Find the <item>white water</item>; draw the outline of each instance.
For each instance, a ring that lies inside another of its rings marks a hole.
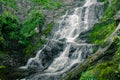
[[[80,39],[79,36],[80,36],[82,32],[84,32],[88,30],[97,22],[99,17],[101,17],[102,13],[101,9],[97,11],[97,10],[95,9],[100,8],[101,4],[96,1],[98,0],[86,0],[84,5],[80,7],[75,8],[73,13],[71,14],[70,15],[68,10],[65,15],[64,15],[57,21],[56,22],[57,25],[55,30],[53,34],[53,36],[43,48],[39,51],[38,52],[34,58],[29,59],[27,65],[26,64],[25,68],[31,68],[39,70],[43,70],[41,74],[39,73],[32,75],[31,76],[26,78],[28,80],[58,80],[58,76],[69,70],[76,65],[84,61],[87,55],[90,55],[88,54],[92,53],[92,49],[93,45],[91,45],[87,44],[85,40]],[[48,58],[48,54],[49,55],[53,58],[55,58],[52,60],[50,59],[48,60],[48,64],[47,61],[43,64],[43,57],[45,57],[44,60]],[[49,67],[46,70],[45,65]],[[62,47],[57,44],[62,44]],[[51,62],[49,62],[49,61],[53,61]],[[56,48],[55,50],[53,49]],[[57,77],[56,76],[54,75],[57,75]],[[54,56],[55,55],[57,56]],[[53,56],[55,57],[52,57]]]

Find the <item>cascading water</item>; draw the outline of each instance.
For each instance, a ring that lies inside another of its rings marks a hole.
[[[86,0],[83,6],[75,8],[74,8],[72,13],[69,12],[71,11],[67,11],[66,14],[61,17],[60,18],[60,19],[56,21],[56,24],[46,45],[40,50],[38,52],[36,55],[36,57],[29,59],[27,65],[24,67],[28,69],[33,69],[37,71],[39,73],[37,73],[25,78],[27,80],[59,80],[60,76],[64,73],[69,71],[71,69],[76,66],[80,63],[84,62],[85,58],[91,53],[92,53],[92,49],[93,45],[89,44],[87,44],[85,39],[80,38],[82,32],[84,32],[90,29],[98,20],[101,16],[103,11],[103,4],[99,2],[96,1],[98,0]]]

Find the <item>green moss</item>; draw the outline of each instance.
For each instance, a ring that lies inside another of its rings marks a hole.
[[[24,57],[23,58],[27,57],[28,56],[32,53],[36,51],[36,50],[42,46],[43,43],[44,45],[45,40],[44,42],[41,38],[41,35],[37,36],[37,38],[38,38],[36,43],[33,44],[32,40],[31,43],[24,49]],[[33,42],[34,40],[32,38]]]
[[[119,73],[120,69],[119,71],[119,65],[115,63],[111,62],[107,61],[109,62],[104,62],[96,64],[96,66],[94,66],[90,69],[89,69],[83,74],[82,75],[80,79],[81,80],[92,80],[90,79],[95,80],[118,80],[119,78],[120,71]]]
[[[48,35],[50,33],[51,29],[54,25],[54,21],[53,21],[47,25],[45,30],[44,33],[46,35]]]
[[[0,51],[0,61],[2,61],[6,59],[7,58],[7,54],[4,52]]]
[[[81,74],[82,77],[78,80],[97,80],[96,77],[96,73],[94,72],[98,70],[89,70],[89,71],[82,73],[82,76]]]
[[[5,68],[5,66],[0,66],[0,70],[1,69]]]
[[[23,48],[24,57],[23,58],[34,52],[35,50],[43,44],[43,41],[41,40],[42,28],[43,24],[44,26],[44,16],[42,12],[40,11],[33,11],[35,10],[31,11],[26,19],[23,23],[23,25],[21,29],[20,33],[22,36],[19,41],[19,43],[25,46],[24,50]],[[39,36],[36,36],[35,28],[38,27],[39,27],[40,34],[37,35]],[[38,38],[36,44],[34,41],[34,37],[36,37]]]
[[[99,0],[103,2],[104,1],[105,3],[105,7],[103,16],[100,23],[94,25],[94,27],[90,32],[89,37],[88,35],[88,39],[91,43],[98,44],[103,44],[105,39],[115,30],[117,24],[115,20],[114,22],[114,16],[117,12],[118,11],[120,10],[119,5],[120,7],[120,3],[119,0],[112,0],[112,2],[108,4],[108,0],[101,0]]]
[[[116,61],[120,61],[120,46],[115,54],[116,54],[114,57],[115,62]]]
[[[117,45],[117,49],[114,56],[113,55],[113,59],[116,63],[116,61],[119,62],[120,60],[120,36],[116,36],[113,41],[115,41],[113,42],[117,44],[116,47]]]
[[[12,42],[16,42],[18,40],[19,26],[20,28],[19,23],[16,16],[15,15],[11,15],[13,14],[7,11],[4,11],[2,15],[0,17],[0,23],[1,21],[0,28],[0,35],[1,39],[0,46],[2,50],[3,50],[8,48],[9,50],[9,46],[10,47],[13,45],[8,45]]]
[[[23,58],[27,55],[31,53],[37,49],[37,48],[41,46],[43,42],[42,43],[41,36],[36,36],[37,37],[39,37],[38,42],[35,44],[33,44],[34,39],[33,39],[36,34],[35,31],[35,27],[39,27],[40,35],[41,35],[42,31],[42,29],[41,29],[44,24],[44,16],[41,11],[31,11],[30,13],[23,24],[22,24],[18,21],[17,17],[10,12],[8,11],[4,11],[2,15],[0,15],[0,23],[1,21],[0,28],[0,51],[2,51],[0,53],[0,59],[4,60],[4,59],[7,53],[8,55],[12,54],[21,55],[20,58],[23,57]],[[2,52],[3,52],[5,53],[1,53]],[[27,51],[24,51],[25,50]]]
[[[102,19],[100,20],[105,21],[109,19],[114,19],[114,16],[117,12],[118,11],[120,10],[119,5],[120,7],[120,1],[118,0],[112,0],[112,2],[108,5],[107,6],[106,8],[105,6],[105,11]]]
[[[95,24],[94,28],[91,30],[89,34],[88,39],[91,43],[98,44],[102,44],[107,37],[110,36],[111,33],[115,30],[116,26],[116,22],[111,20],[103,22],[96,24]]]
[[[103,58],[102,61],[102,62],[94,64],[96,65],[91,66],[81,75],[80,80],[92,80],[90,79],[95,80],[119,80],[120,78],[120,62],[119,64],[120,60],[120,36],[118,36],[114,38],[113,42],[114,46],[112,44],[111,47],[111,48],[110,48],[109,48],[107,52],[112,53],[108,55],[110,56],[107,55],[103,57],[108,57],[110,58]],[[111,49],[112,47],[112,50],[111,52]],[[113,50],[114,49],[115,47],[115,50]]]
[[[0,0],[0,3],[4,4],[5,6],[13,8],[14,10],[18,10],[18,6],[14,3],[18,0]]]
[[[43,9],[55,9],[59,8],[62,4],[60,2],[52,0],[31,0],[31,1],[36,3],[40,5]]]

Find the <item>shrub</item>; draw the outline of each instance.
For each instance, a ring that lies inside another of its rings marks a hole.
[[[30,0],[33,2],[37,3],[44,9],[54,9],[59,8],[62,4],[59,2],[57,2],[53,0]]]
[[[20,34],[27,38],[33,36],[35,33],[35,28],[38,27],[39,27],[40,33],[41,31],[41,29],[44,24],[44,17],[41,11],[33,11],[35,10],[31,11],[31,12],[26,19],[23,24],[23,26],[20,33],[22,33]]]
[[[107,37],[110,36],[111,33],[115,30],[116,26],[116,22],[112,20],[108,20],[110,21],[107,21],[95,24],[92,30],[89,32],[88,39],[91,43],[98,44],[102,44]]]

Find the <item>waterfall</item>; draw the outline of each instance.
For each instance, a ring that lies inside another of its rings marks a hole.
[[[49,38],[48,41],[41,50],[39,50],[35,57],[28,60],[28,62],[24,68],[31,69],[29,70],[33,69],[37,71],[37,73],[25,78],[25,80],[59,80],[59,78],[63,73],[67,72],[79,64],[84,62],[84,61],[89,54],[92,53],[93,49],[92,51],[93,46],[92,44],[88,44],[85,39],[79,37],[85,34],[80,34],[92,28],[94,24],[98,22],[98,20],[101,16],[103,11],[103,4],[99,2],[96,1],[98,0],[86,0],[84,4],[84,5],[81,6],[73,9],[73,13],[68,10],[65,15],[61,16],[58,20],[56,20],[54,29],[53,30],[50,37],[47,38]]]

